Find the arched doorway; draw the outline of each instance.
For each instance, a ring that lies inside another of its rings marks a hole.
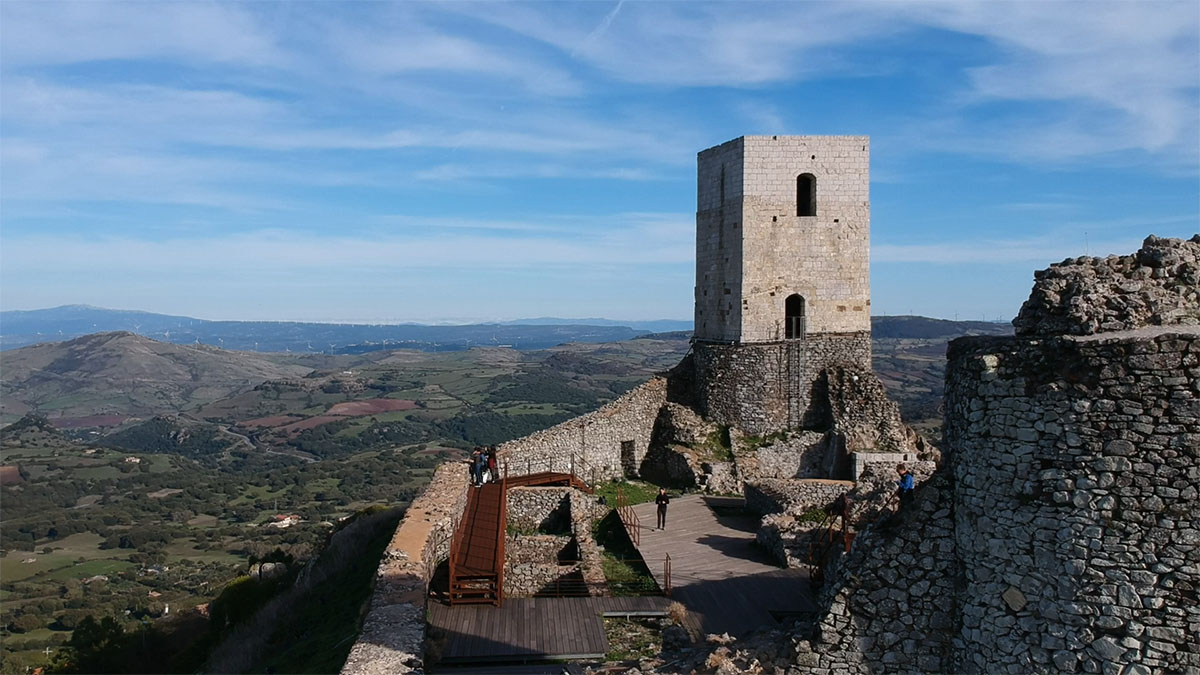
[[[803,339],[806,334],[806,307],[805,299],[800,294],[792,294],[785,299],[785,339]]]

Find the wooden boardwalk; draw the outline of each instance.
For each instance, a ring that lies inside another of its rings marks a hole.
[[[656,530],[656,504],[650,503],[633,506],[641,525],[639,551],[661,587],[665,587],[663,560],[668,553],[671,558],[671,599],[681,602],[689,611],[689,624],[703,633],[742,635],[755,628],[776,623],[776,616],[803,614],[814,610],[807,571],[783,568],[755,544],[755,535],[759,522],[758,516],[742,513],[742,499],[689,495],[671,500],[665,530]]]
[[[499,604],[502,600],[504,553],[505,508],[506,490],[511,487],[565,485],[591,492],[589,487],[572,474],[548,472],[509,477],[505,481],[488,483],[478,488],[470,488],[464,514],[454,535],[449,596],[452,603],[488,603]]]
[[[657,596],[620,598],[507,598],[501,607],[482,605],[448,606],[434,601],[429,604],[430,639],[442,642],[441,663],[519,662],[558,659],[602,658],[609,648],[601,618],[608,616],[664,616],[671,599]]]

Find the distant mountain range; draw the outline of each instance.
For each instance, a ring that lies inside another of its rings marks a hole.
[[[499,323],[460,325],[386,324],[352,324],[256,321],[215,321],[137,311],[114,310],[83,305],[69,305],[49,309],[0,312],[0,349],[10,349],[39,343],[60,341],[98,332],[126,331],[174,344],[206,344],[229,349],[268,352],[319,352],[341,354],[401,348],[429,351],[455,351],[477,346],[502,345],[524,350],[542,349],[569,342],[608,342],[624,340],[648,333],[691,329],[691,322],[666,320],[624,322],[605,320],[534,319]]]
[[[57,342],[99,332],[125,331],[173,344],[203,344],[244,351],[352,354],[388,349],[415,349],[425,351],[456,351],[478,346],[507,346],[523,350],[543,349],[570,342],[594,343],[619,341],[650,333],[686,332],[692,329],[691,321],[675,320],[623,321],[599,318],[569,319],[546,317],[491,323],[460,325],[390,324],[350,324],[255,321],[215,321],[138,311],[108,309],[82,305],[69,305],[49,309],[0,312],[0,349],[9,349],[47,342]],[[876,338],[935,338],[967,334],[993,334],[1007,330],[1004,325],[987,322],[961,322],[913,316],[873,317],[873,328]]]

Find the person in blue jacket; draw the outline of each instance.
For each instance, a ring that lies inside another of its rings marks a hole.
[[[915,487],[913,475],[908,470],[906,464],[898,464],[897,469],[899,474],[898,487],[901,507],[904,507],[912,502]]]

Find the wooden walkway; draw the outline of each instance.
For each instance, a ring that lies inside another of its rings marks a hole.
[[[429,603],[430,640],[441,643],[441,663],[519,662],[558,659],[602,658],[609,649],[602,618],[608,616],[664,616],[671,599],[662,597],[590,598],[509,598],[499,607],[483,605],[449,606],[434,602]]]
[[[499,604],[502,600],[504,556],[505,502],[507,488],[522,486],[542,486],[561,485],[575,487],[591,493],[591,488],[570,473],[541,472],[533,474],[510,477],[504,481],[488,483],[478,488],[470,488],[464,513],[454,536],[449,594],[452,603],[486,603]]]
[[[650,503],[633,506],[641,525],[639,551],[661,587],[665,587],[663,560],[668,553],[671,558],[671,599],[681,602],[689,611],[689,624],[703,634],[724,633],[740,636],[755,628],[776,623],[776,616],[796,615],[814,611],[807,571],[782,568],[754,542],[760,518],[743,512],[741,499],[688,495],[669,502],[666,530],[656,530],[656,504]]]

